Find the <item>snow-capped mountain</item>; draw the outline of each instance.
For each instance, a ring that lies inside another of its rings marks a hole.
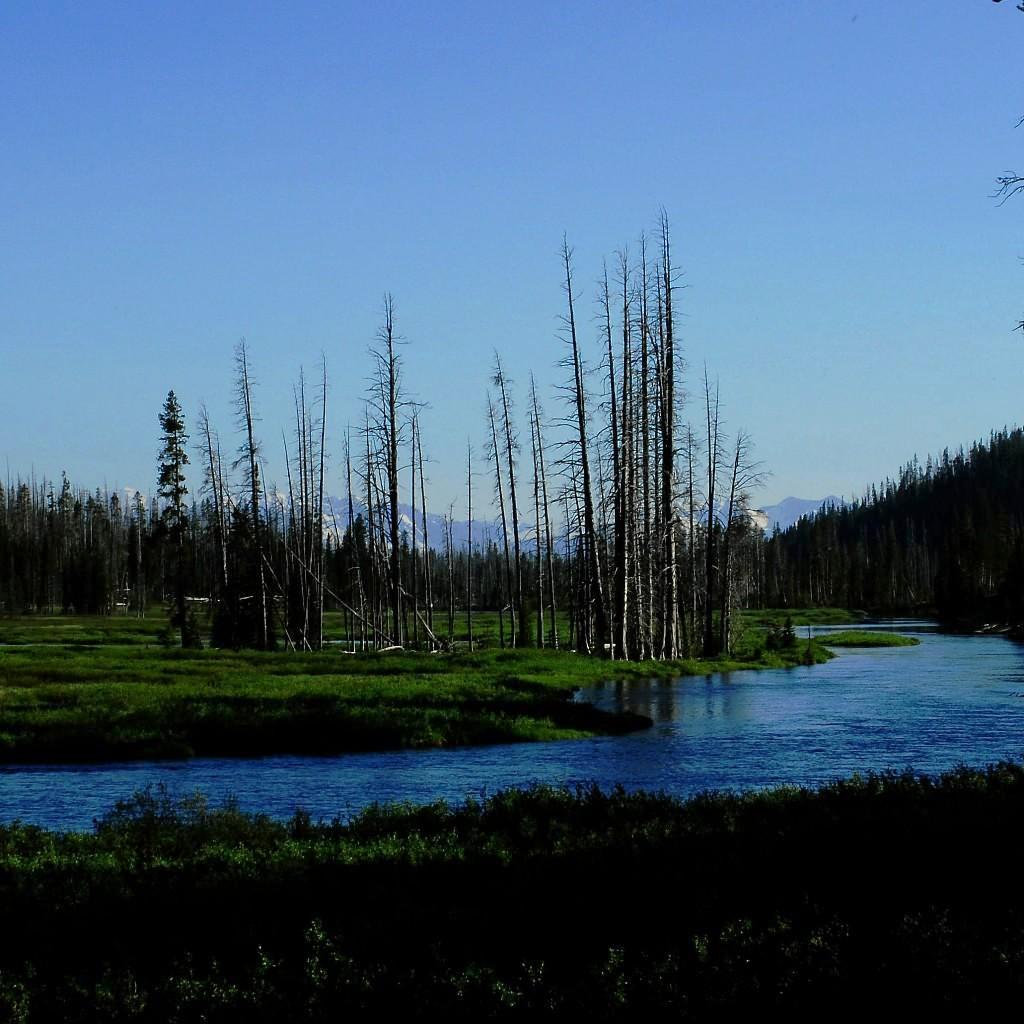
[[[803,516],[812,516],[824,506],[842,505],[842,499],[830,495],[822,499],[807,499],[788,497],[777,504],[749,510],[752,521],[770,535],[777,526],[783,530],[794,524]],[[492,541],[500,545],[502,537],[500,519],[484,520],[474,519],[472,523],[472,540],[475,548]],[[328,527],[336,529],[339,536],[344,533],[348,522],[348,500],[329,496],[326,500]],[[439,550],[444,547],[444,515],[428,511],[427,520],[428,542],[433,549]],[[470,522],[456,519],[452,524],[453,543],[456,550],[467,548],[470,532]],[[520,520],[520,543],[524,551],[533,552],[537,530],[534,523]],[[411,544],[413,508],[408,504],[400,503],[399,508],[400,531],[407,535]],[[416,545],[423,548],[422,512],[416,509]],[[353,509],[355,515],[365,515],[365,505],[356,500]]]
[[[844,500],[833,495],[820,499],[804,499],[790,496],[774,505],[764,507],[758,511],[765,517],[763,528],[770,535],[778,525],[779,530],[784,530],[798,522],[803,516],[813,516],[825,506],[829,507],[842,505]]]
[[[486,544],[490,540],[501,542],[500,520],[493,521],[473,519],[472,524],[472,536],[474,548]],[[348,525],[348,500],[330,496],[326,500],[328,525],[333,528],[336,524],[338,534],[343,534]],[[443,514],[428,511],[427,518],[428,541],[431,548],[439,550],[444,548],[445,525]],[[468,545],[471,524],[467,521],[457,520],[452,523],[453,544],[456,550],[465,549]],[[412,540],[412,523],[413,509],[409,504],[399,503],[399,529]],[[520,521],[520,540],[524,549],[532,550],[535,533],[534,524]],[[424,543],[422,528],[422,510],[416,509],[416,543],[418,548],[422,548]],[[366,515],[365,504],[354,499],[353,509],[354,515]]]

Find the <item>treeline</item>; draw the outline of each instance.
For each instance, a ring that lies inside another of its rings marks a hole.
[[[458,616],[472,642],[474,608],[500,610],[502,644],[569,647],[619,658],[672,658],[730,651],[735,637],[733,610],[763,591],[764,555],[761,533],[751,521],[749,493],[761,476],[746,432],[726,439],[717,386],[705,372],[690,422],[684,402],[677,288],[667,218],[662,214],[653,251],[642,235],[635,256],[623,249],[597,281],[597,332],[589,362],[580,322],[594,319],[581,311],[571,249],[563,242],[561,279],[565,290],[563,416],[546,418],[531,374],[525,419],[516,412],[515,388],[497,351],[485,409],[483,458],[466,445],[466,503],[470,525],[479,506],[484,461],[499,525],[495,541],[470,535],[467,546],[454,543],[452,506],[431,532],[423,437],[427,406],[406,390],[393,299],[386,296],[360,428],[345,431],[341,512],[327,500],[328,386],[326,364],[312,385],[301,372],[294,389],[295,422],[284,442],[285,488],[268,487],[249,352],[243,342],[236,347],[234,389],[236,434],[228,456],[204,406],[190,429],[173,390],[159,415],[161,435],[158,500],[77,492],[68,484],[14,482],[0,492],[0,600],[4,611],[144,612],[149,603],[163,601],[183,646],[198,644],[204,612],[214,645],[314,649],[322,645],[324,609],[342,611],[351,643],[366,648],[448,645]]]
[[[906,464],[895,480],[888,479],[851,504],[826,509],[769,539],[765,548],[766,603],[773,606],[839,605],[888,613],[929,610],[952,622],[1021,624],[1024,620],[1024,430],[1001,430],[964,450]]]
[[[65,475],[59,483],[43,479],[0,488],[0,613],[143,615],[175,601],[173,571],[176,554],[159,500],[75,488]],[[252,601],[225,588],[221,596],[229,599],[218,609],[212,609],[210,595],[216,593],[224,567],[218,563],[218,514],[209,496],[189,504],[184,513],[184,560],[190,587],[185,601],[204,632],[212,628],[214,641],[230,646],[257,646],[254,618],[238,612]],[[330,597],[334,593],[359,597],[353,578],[373,576],[365,514],[360,510],[338,536],[332,525],[324,537],[324,572],[327,609],[344,611],[344,604]],[[412,592],[414,570],[421,575],[419,589],[423,590],[422,565],[429,573],[431,592],[444,600],[426,610],[439,634],[455,633],[468,610],[461,581],[454,606],[461,621],[449,622],[451,584],[448,552],[430,549],[428,561],[421,545],[414,562],[408,529],[401,530],[400,563],[407,591]],[[502,555],[497,541],[490,537],[468,549],[451,549],[450,570],[459,581],[467,580],[477,608],[498,609],[504,594]],[[223,531],[228,579],[252,579],[253,547],[241,515],[233,510]],[[278,502],[261,519],[273,577],[288,577],[289,518]],[[287,643],[280,624],[289,621],[284,595],[272,601],[271,645]],[[554,577],[567,578],[561,553],[553,554]],[[532,561],[523,561],[527,588],[533,584]],[[353,614],[350,633],[360,634],[361,621]],[[417,630],[407,618],[407,633],[417,643]],[[233,639],[217,632],[231,626],[238,630]],[[560,589],[559,600],[569,601]]]

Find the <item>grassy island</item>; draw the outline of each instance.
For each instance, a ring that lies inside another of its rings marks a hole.
[[[827,647],[852,648],[880,648],[917,646],[921,642],[916,638],[884,631],[852,630],[847,630],[831,634],[824,634],[818,638],[820,643]]]
[[[315,823],[300,813],[286,823],[146,791],[116,806],[90,834],[56,833],[17,824],[0,827],[0,1019],[30,1021],[87,1020],[148,1022],[305,1021],[411,1019],[482,1020],[723,1020],[745,1011],[761,1016],[870,1011],[884,1018],[958,1008],[971,1016],[1020,995],[1024,979],[1024,882],[1012,866],[993,871],[993,857],[1019,849],[1024,835],[1024,768],[1007,763],[979,771],[964,768],[936,778],[889,774],[838,782],[819,790],[785,789],[740,795],[707,795],[685,802],[654,794],[537,788],[499,793],[483,802],[371,808],[351,820]]]

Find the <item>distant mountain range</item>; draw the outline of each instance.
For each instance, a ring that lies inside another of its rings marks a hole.
[[[491,540],[499,542],[501,538],[500,520],[490,521],[473,519],[472,524],[472,536],[474,548]],[[338,533],[344,533],[348,522],[348,500],[329,496],[326,500],[328,524],[332,526],[337,523]],[[428,511],[427,518],[428,541],[431,547],[438,550],[444,548],[444,515]],[[452,523],[453,546],[458,550],[468,547],[470,532],[470,522],[458,520]],[[411,544],[413,507],[404,503],[399,503],[399,529],[408,534]],[[535,535],[534,524],[520,521],[520,538],[522,546],[532,551]],[[416,509],[416,537],[417,547],[423,547],[422,522],[422,511]],[[354,515],[366,514],[365,504],[355,500],[353,504]]]
[[[751,513],[753,521],[768,533],[772,533],[777,525],[781,531],[796,523],[802,517],[816,514],[823,505],[841,505],[843,500],[831,495],[822,499],[807,499],[788,497],[774,505],[766,506]],[[472,535],[474,546],[485,544],[490,540],[500,544],[502,534],[500,520],[474,520],[472,522]],[[343,533],[347,525],[348,511],[347,500],[336,497],[327,498],[329,524],[337,523],[338,533]],[[444,516],[428,511],[427,520],[428,539],[432,548],[441,549],[444,545]],[[452,523],[453,545],[458,550],[468,547],[471,524],[467,521],[458,520]],[[533,551],[536,532],[535,524],[520,520],[520,540],[524,550]],[[412,507],[407,504],[399,504],[400,529],[412,537]],[[416,539],[418,548],[423,546],[421,511],[416,511]],[[365,514],[365,506],[357,501],[353,503],[355,515]]]
[[[773,505],[751,510],[751,520],[770,535],[777,526],[782,531],[798,522],[801,517],[814,515],[824,506],[838,506],[844,504],[843,499],[833,495],[820,499],[807,499],[790,496]],[[490,520],[473,519],[472,534],[474,546],[485,544],[490,540],[500,544],[501,538],[500,519]],[[336,524],[339,537],[347,527],[347,499],[329,495],[326,499],[328,529]],[[441,550],[444,545],[444,516],[428,511],[427,522],[430,546]],[[458,550],[468,546],[470,522],[459,520],[453,523],[453,545]],[[532,551],[536,532],[534,523],[520,520],[520,539],[524,550]],[[412,536],[412,507],[407,504],[400,504],[400,529]],[[120,492],[127,508],[134,500],[135,488],[123,487]],[[423,546],[421,512],[417,509],[416,518],[417,547]],[[365,505],[355,499],[353,512],[365,515]],[[556,541],[562,538],[560,531]],[[282,501],[287,497],[280,494]]]
[[[759,522],[768,534],[772,533],[777,526],[782,531],[795,524],[804,516],[814,516],[823,506],[838,506],[843,504],[843,500],[833,495],[820,499],[805,499],[794,497],[788,497],[776,504],[758,510],[764,518],[763,524]]]

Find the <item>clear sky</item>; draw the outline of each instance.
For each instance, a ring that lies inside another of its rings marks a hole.
[[[233,343],[245,335],[256,372],[264,441],[274,448],[290,420],[291,382],[326,356],[330,375],[332,468],[339,492],[343,423],[358,420],[384,291],[394,294],[410,393],[431,404],[424,421],[434,503],[461,502],[465,437],[481,449],[491,351],[498,348],[522,395],[532,368],[554,413],[562,299],[558,251],[564,231],[575,248],[578,285],[588,304],[603,258],[654,228],[660,205],[671,217],[676,262],[684,272],[682,343],[692,390],[705,366],[720,379],[728,428],[746,427],[772,474],[759,499],[857,493],[907,460],[1024,420],[1024,338],[1012,328],[1024,314],[1024,197],[1000,207],[991,197],[997,174],[1024,169],[1024,93],[1020,78],[1024,13],[982,0],[789,0],[785,3],[444,3],[7,3],[0,7],[0,454],[14,475],[67,473],[76,484],[154,486],[160,403],[173,386],[191,421],[202,399],[229,442]],[[597,359],[598,333],[587,319],[588,354]]]

